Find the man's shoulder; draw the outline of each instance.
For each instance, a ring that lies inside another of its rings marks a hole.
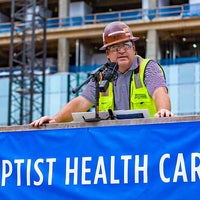
[[[146,63],[146,65],[145,63],[146,67],[157,67],[155,68],[160,67],[160,66],[158,62],[154,60],[149,58],[146,58],[142,60],[144,61],[142,62]]]

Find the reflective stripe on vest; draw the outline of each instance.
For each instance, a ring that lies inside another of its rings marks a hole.
[[[135,69],[137,70],[132,74],[132,78],[130,90],[130,95],[131,93],[130,100],[130,109],[137,109],[135,110],[142,109],[148,109],[149,112],[151,117],[153,117],[157,111],[156,109],[155,102],[150,96],[146,87],[145,88],[144,79],[144,75],[145,69],[150,59],[143,59],[141,63],[140,62],[139,70]]]

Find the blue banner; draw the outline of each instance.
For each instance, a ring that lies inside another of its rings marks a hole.
[[[148,200],[163,199],[171,200],[186,199],[195,200],[199,199],[200,177],[200,122],[182,122],[178,123],[158,124],[130,125],[112,126],[81,128],[74,128],[43,130],[35,130],[12,132],[0,132],[0,199],[39,199],[46,198],[63,200],[61,199],[102,200],[116,199],[123,200]]]

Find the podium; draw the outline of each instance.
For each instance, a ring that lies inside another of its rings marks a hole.
[[[146,109],[142,109],[144,110],[120,110],[110,111],[112,110],[107,111],[103,111],[99,112],[99,116],[101,120],[106,120],[113,119],[111,120],[127,119],[131,119],[146,118],[150,118],[150,115],[148,110]],[[73,121],[76,122],[84,122],[86,118],[87,119],[96,117],[94,112],[74,112],[76,113],[72,113]]]

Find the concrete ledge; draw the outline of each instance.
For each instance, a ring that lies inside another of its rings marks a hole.
[[[33,127],[30,125],[22,125],[4,126],[0,126],[0,132],[13,132],[18,131],[37,130],[53,129],[72,128],[92,127],[101,126],[110,126],[125,125],[129,125],[148,124],[155,124],[166,123],[185,122],[189,122],[200,121],[200,116],[179,116],[181,117],[176,116],[178,117],[168,118],[155,118],[135,119],[115,120],[102,120],[98,122],[77,122],[63,123],[45,124],[37,128]]]

